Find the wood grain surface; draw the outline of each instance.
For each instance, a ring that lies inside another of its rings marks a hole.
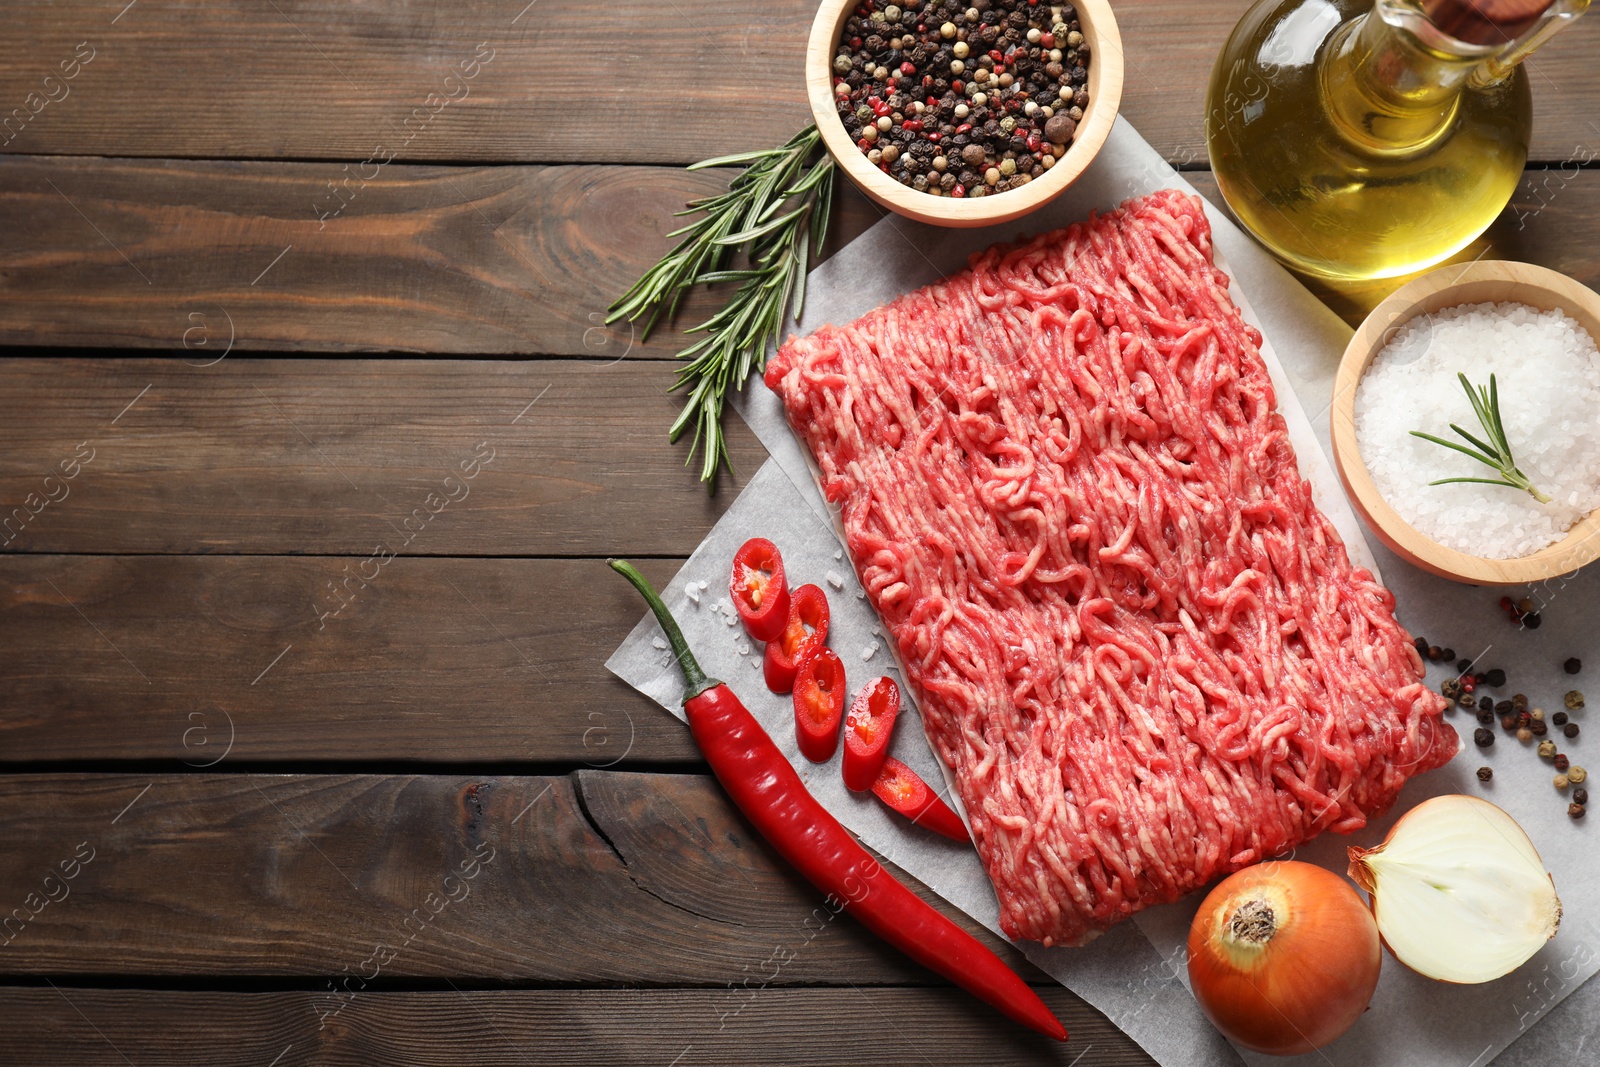
[[[572,357],[594,368],[671,357],[719,298],[704,292],[686,302],[675,327],[659,329],[645,339],[629,324],[604,325],[606,306],[671,246],[672,214],[689,199],[722,187],[727,175],[653,167],[477,167],[393,166],[344,189],[343,212],[324,221],[317,216],[341,200],[318,200],[337,169],[329,164],[58,158],[0,155],[0,216],[16,222],[0,229],[0,342],[16,345],[129,346],[169,350],[198,365],[232,352],[274,350],[532,354]],[[1530,173],[1488,237],[1459,256],[1528,259],[1600,285],[1600,254],[1589,235],[1600,227],[1600,172],[1569,165]],[[842,246],[884,215],[853,188],[840,190],[828,251]],[[1394,286],[1388,282],[1335,290],[1312,286],[1353,324]],[[1208,172],[1185,174],[1212,202],[1221,203]]]
[[[1102,1017],[1055,985],[1038,991],[1069,1028],[1072,1040],[1061,1046],[999,1021],[990,1010],[954,990],[941,988],[769,988],[732,1000],[727,990],[695,989],[564,990],[474,990],[362,993],[322,1026],[320,1013],[328,1010],[327,994],[299,991],[248,994],[79,988],[0,988],[0,1016],[7,1020],[6,1045],[19,1062],[125,1067],[130,1063],[182,1063],[191,1067],[236,1067],[241,1063],[289,1067],[403,1063],[417,1067],[569,1065],[576,1067],[711,1067],[753,1064],[872,1064],[881,1067],[1010,1067],[1023,1064],[1091,1067],[1144,1067],[1155,1063]]]
[[[363,561],[344,557],[74,556],[0,556],[0,615],[9,636],[0,663],[0,761],[166,760],[201,768],[219,763],[394,761],[504,764],[512,761],[622,767],[700,760],[685,726],[607,672],[603,663],[641,615],[638,597],[599,560],[396,558],[371,583],[347,582]],[[665,585],[682,560],[639,560],[645,575]]]
[[[230,158],[369,159],[535,162],[679,163],[782,141],[809,121],[801,63],[813,5],[655,5],[633,0],[598,7],[583,0],[470,0],[444,5],[381,4],[353,8],[336,0],[280,0],[264,5],[238,0],[200,5],[118,0],[11,0],[7,9],[7,40],[27,55],[0,72],[0,101],[26,110],[4,150],[54,154]],[[1164,155],[1193,164],[1205,161],[1200,131],[1213,58],[1248,5],[1244,0],[1118,0],[1115,7],[1128,65],[1122,112]],[[1600,88],[1600,68],[1589,60],[1600,32],[1589,22],[1553,43],[1535,60],[1536,160],[1565,160]],[[84,42],[94,55],[63,83],[61,68]],[[33,91],[58,97],[39,108],[26,102]]]
[[[678,408],[668,363],[630,360],[604,365],[567,361],[228,360],[200,368],[176,358],[0,361],[0,393],[9,401],[0,425],[0,549],[16,552],[333,553],[367,559],[381,548],[396,555],[689,555],[766,454],[737,415],[728,416],[728,441],[736,473],[709,496],[683,466],[688,449],[667,444],[666,430]],[[62,479],[64,462],[78,469],[75,478]],[[311,617],[303,598],[294,610]]]
[[[407,977],[471,976],[494,981],[720,987],[758,973],[778,945],[788,949],[776,973],[762,976],[771,985],[944,984],[844,916],[831,917],[818,893],[790,870],[728,805],[719,787],[708,777],[585,770],[559,777],[394,775],[38,774],[0,776],[0,840],[7,842],[0,900],[24,909],[0,935],[4,970],[12,974],[100,974]],[[1045,980],[1020,954],[945,905],[945,910],[1032,979]],[[77,858],[77,877],[44,882],[61,863]]]

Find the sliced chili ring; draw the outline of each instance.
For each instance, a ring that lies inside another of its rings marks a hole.
[[[872,786],[872,792],[890,808],[910,819],[913,823],[957,841],[970,842],[970,836],[965,825],[957,814],[911,768],[890,756],[885,759],[882,769]]]
[[[884,766],[901,701],[900,689],[890,677],[879,677],[859,692],[850,708],[845,721],[845,748],[842,763],[843,779],[848,788],[858,792],[870,789]]]
[[[847,686],[844,665],[836,653],[825,647],[813,646],[800,665],[793,688],[793,699],[798,747],[808,760],[819,763],[830,760],[837,748],[847,693]]]
[[[752,538],[743,544],[734,556],[730,581],[730,595],[747,632],[757,640],[769,643],[782,632],[789,616],[790,595],[781,556],[776,546],[766,538]]]
[[[825,645],[829,623],[829,608],[825,594],[818,586],[809,584],[794,589],[790,595],[788,618],[782,632],[766,644],[763,665],[766,684],[774,693],[787,694],[792,689],[800,663],[811,647]]]

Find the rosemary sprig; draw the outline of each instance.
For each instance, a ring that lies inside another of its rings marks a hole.
[[[1541,503],[1548,503],[1551,498],[1540,490],[1515,464],[1501,419],[1496,378],[1491,373],[1488,387],[1474,387],[1463,373],[1458,376],[1488,441],[1481,440],[1452,422],[1449,427],[1474,447],[1469,447],[1419,431],[1411,431],[1412,435],[1460,452],[1498,471],[1501,478],[1481,478],[1459,477],[1441,479],[1428,483],[1434,485],[1453,483],[1479,483],[1505,486],[1526,491]]]
[[[739,286],[717,314],[685,332],[706,335],[676,355],[687,363],[679,370],[674,389],[688,389],[686,404],[668,432],[674,443],[688,430],[694,431],[687,463],[703,448],[700,481],[714,484],[719,467],[729,465],[721,421],[727,391],[742,387],[750,372],[763,368],[768,346],[777,342],[787,312],[798,321],[804,298],[806,273],[812,256],[820,251],[831,213],[834,161],[820,149],[820,135],[813,124],[778,148],[723,156],[691,165],[690,171],[723,166],[743,166],[724,193],[691,201],[679,215],[701,214],[700,218],[668,235],[684,239],[609,308],[606,322],[644,320],[643,337],[663,318],[670,321],[686,293],[696,285],[735,282]],[[742,250],[745,264],[730,270],[731,257]]]

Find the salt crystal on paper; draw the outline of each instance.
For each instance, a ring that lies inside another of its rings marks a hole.
[[[862,660],[865,661],[871,660],[875,654],[877,645],[870,645],[863,649],[861,656]]]
[[[667,649],[669,646],[665,639],[660,636],[654,636],[652,639],[652,644],[656,649],[663,650]]]
[[[842,550],[837,550],[834,555],[834,560],[841,560],[843,555]]]
[[[740,637],[736,644],[736,649],[741,656],[748,655],[752,647],[747,639]]]
[[[834,571],[830,570],[826,573],[825,578],[829,585],[836,589],[842,589],[844,578]]]
[[[685,587],[685,595],[697,608],[701,601],[701,589],[698,583],[690,582]]]

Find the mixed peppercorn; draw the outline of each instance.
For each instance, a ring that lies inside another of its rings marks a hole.
[[[1035,0],[907,0],[897,3],[863,0],[845,23],[833,62],[836,107],[847,131],[871,163],[906,186],[936,195],[975,197],[1008,191],[1043,175],[1067,151],[1088,104],[1087,77],[1090,52],[1073,4],[1048,5]]]
[[[1472,661],[1463,659],[1454,663],[1458,675],[1441,683],[1440,692],[1453,706],[1475,711],[1480,726],[1473,732],[1474,743],[1481,749],[1491,748],[1497,739],[1491,725],[1498,721],[1503,731],[1526,743],[1545,737],[1553,727],[1569,740],[1579,737],[1580,727],[1568,713],[1584,708],[1584,695],[1576,689],[1566,692],[1562,701],[1566,709],[1547,716],[1542,708],[1530,707],[1527,695],[1520,693],[1498,701],[1489,695],[1474,695],[1479,687],[1502,688],[1509,680],[1504,670],[1496,668],[1475,673]],[[1555,741],[1543,738],[1535,748],[1539,757],[1551,762],[1556,772],[1552,784],[1562,793],[1574,786],[1567,812],[1574,821],[1585,817],[1588,793],[1580,784],[1586,780],[1586,769],[1572,764],[1568,756],[1560,752]],[[1448,662],[1454,659],[1454,651],[1431,644],[1420,636],[1414,640],[1419,655],[1428,662]],[[1518,616],[1512,620],[1524,624],[1538,617],[1531,606],[1503,599],[1501,608]],[[1561,666],[1567,674],[1579,674],[1582,664],[1576,657],[1567,659]],[[1488,783],[1493,779],[1493,770],[1485,765],[1477,770],[1479,782]]]

